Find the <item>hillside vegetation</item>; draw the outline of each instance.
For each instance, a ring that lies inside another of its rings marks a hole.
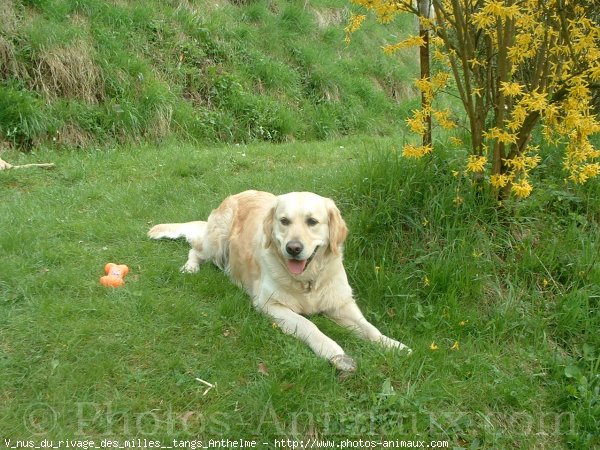
[[[415,98],[409,79],[416,75],[416,60],[411,53],[388,57],[378,50],[383,43],[397,39],[398,30],[414,28],[412,21],[385,28],[374,27],[358,35],[348,47],[344,42],[344,31],[349,13],[346,0],[287,1],[283,0],[149,0],[3,0],[0,4],[0,143],[25,149],[44,143],[83,147],[92,143],[157,140],[169,135],[205,142],[229,142],[310,140],[363,132],[384,134],[390,131],[412,105],[406,101]]]

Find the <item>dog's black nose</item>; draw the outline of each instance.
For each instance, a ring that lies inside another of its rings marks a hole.
[[[297,241],[291,241],[286,244],[286,250],[289,255],[295,257],[299,255],[302,251],[303,249],[303,245],[301,242]]]

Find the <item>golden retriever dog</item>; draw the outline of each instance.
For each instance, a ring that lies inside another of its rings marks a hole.
[[[341,346],[318,329],[306,316],[321,313],[369,340],[388,348],[410,351],[405,345],[384,335],[363,316],[354,299],[342,262],[342,246],[347,234],[347,228],[333,200],[308,192],[296,192],[278,196],[266,192],[246,191],[226,198],[210,215],[207,221],[155,225],[147,234],[152,239],[185,237],[192,247],[182,272],[196,273],[203,262],[210,261],[228,274],[233,281],[247,292],[256,308],[271,317],[283,332],[293,335],[306,342],[316,354],[327,359],[340,371],[353,371],[356,367],[354,360],[345,353]]]

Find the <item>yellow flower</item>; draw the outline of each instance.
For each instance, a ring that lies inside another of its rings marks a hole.
[[[450,78],[450,73],[446,72],[438,72],[432,76],[431,81],[432,86],[434,89],[438,89],[442,88],[446,86]]]
[[[525,158],[522,156],[517,156],[511,159],[505,159],[504,161],[507,166],[512,168],[513,170],[517,172],[526,169],[527,165]]]
[[[478,66],[485,67],[485,63],[482,61],[475,58],[472,59],[467,61],[471,66],[473,68],[477,67]]]
[[[345,31],[346,34],[345,39],[345,43],[349,44],[351,39],[350,35],[355,32],[359,29],[362,23],[366,19],[366,15],[362,15],[352,14],[349,20],[349,24],[346,26]]]
[[[518,83],[514,82],[501,82],[501,86],[500,91],[504,93],[505,95],[510,96],[515,96],[521,94],[523,86]]]
[[[528,114],[527,109],[523,105],[519,104],[514,107],[511,115],[511,119],[506,122],[506,128],[513,133],[519,129],[525,121]]]
[[[510,18],[514,17],[518,14],[519,10],[518,5],[506,6],[505,2],[501,1],[488,1],[482,11],[484,14],[488,14],[494,18]]]
[[[428,105],[430,106],[434,96],[434,86],[432,82],[429,78],[425,77],[423,78],[415,79],[414,84],[421,92],[425,98]]]
[[[505,174],[495,174],[490,176],[490,183],[491,183],[493,187],[497,189],[505,187],[508,184],[509,180],[509,176]]]
[[[453,202],[456,206],[460,206],[461,205],[464,203],[464,198],[458,195],[454,198]]]
[[[502,143],[506,144],[511,143],[516,143],[517,139],[516,135],[500,129],[496,127],[492,127],[488,132],[484,132],[484,136],[489,139],[495,139]]]
[[[467,171],[475,173],[483,173],[487,159],[485,156],[469,155],[467,163]]]
[[[541,161],[541,157],[538,155],[534,155],[536,156],[531,156],[525,157],[525,162],[526,166],[530,169],[532,169],[538,166]]]
[[[515,183],[511,186],[511,190],[517,197],[524,198],[528,197],[531,193],[533,188],[532,187],[525,178],[519,181],[519,182]]]
[[[429,348],[433,351],[438,350],[439,347],[438,346],[435,342],[432,342]]]
[[[468,320],[464,321],[464,320],[460,322],[459,321],[459,325],[462,327],[466,325],[469,321]]]
[[[349,23],[345,30],[349,33],[352,33],[358,30],[366,18],[366,15],[354,14],[352,14],[350,18]]]
[[[404,157],[419,158],[423,157],[427,154],[431,153],[432,149],[432,145],[424,146],[416,146],[412,144],[406,144],[403,149],[402,154]]]
[[[456,340],[451,348],[451,350],[459,350],[460,346],[459,347],[459,342],[457,341]]]
[[[425,45],[423,37],[419,36],[411,36],[411,37],[395,44],[386,45],[382,47],[385,54],[392,54],[397,51],[402,49],[419,46],[418,47]]]
[[[456,128],[456,123],[450,119],[450,111],[447,109],[442,111],[433,111],[433,116],[442,128],[449,130]]]
[[[482,97],[483,89],[484,88],[473,88],[472,91],[474,95],[478,97]]]
[[[504,163],[513,170],[513,172],[525,171],[527,172],[531,169],[535,168],[541,162],[541,158],[538,154],[533,156],[516,156],[511,159],[503,159]],[[531,149],[537,151],[537,148]]]
[[[496,20],[494,16],[488,13],[486,13],[482,12],[476,13],[472,15],[472,19],[473,23],[477,25],[478,28],[483,29],[490,28],[494,24]]]
[[[461,146],[464,144],[462,140],[462,139],[452,136],[454,137],[450,137],[450,141],[453,145],[457,146]]]
[[[600,166],[597,162],[593,164],[588,164],[584,165],[579,174],[578,182],[582,183],[586,182],[589,178],[593,178],[597,176],[600,172]]]
[[[547,108],[548,104],[547,96],[548,94],[544,92],[541,93],[537,91],[531,93],[526,95],[523,102],[526,107],[531,111],[538,111],[542,112]]]
[[[442,63],[448,64],[449,65],[450,64],[449,59],[447,54],[443,53],[440,49],[436,48],[433,53],[433,59]],[[598,78],[600,78],[600,74],[599,73]]]
[[[427,276],[426,274],[423,279],[423,284],[426,286],[430,286],[430,281]]]
[[[408,125],[412,132],[422,135],[426,132],[427,128],[426,119],[429,115],[424,113],[423,111],[419,110],[420,111],[414,111],[413,117],[407,118],[406,120]]]

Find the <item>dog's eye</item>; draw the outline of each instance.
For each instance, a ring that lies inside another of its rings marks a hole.
[[[291,223],[289,219],[285,217],[284,217],[280,219],[280,223],[284,226],[287,226],[291,224],[289,223]]]
[[[308,218],[306,222],[308,226],[312,226],[310,227],[317,225],[319,223],[318,220],[315,219],[311,217],[312,218]]]

